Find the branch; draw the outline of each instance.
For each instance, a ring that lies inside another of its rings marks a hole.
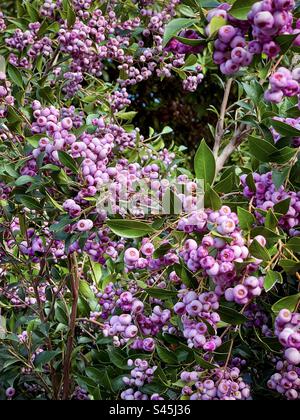
[[[234,136],[230,142],[223,150],[219,157],[217,158],[216,171],[218,173],[222,170],[226,162],[230,156],[236,149],[241,143],[242,141],[245,137],[251,130],[246,128],[247,127],[245,124],[241,124],[241,125],[237,130]]]
[[[213,151],[216,159],[218,157],[218,153],[221,145],[221,141],[223,137],[224,133],[224,126],[225,118],[227,110],[228,103],[233,80],[231,77],[227,82],[226,85],[220,113],[220,117],[218,121],[216,129],[215,142]]]
[[[78,265],[76,255],[76,253],[74,253],[68,257],[70,269],[71,277],[72,304],[72,308],[71,313],[69,324],[69,332],[66,349],[66,353],[64,361],[63,384],[63,392],[62,399],[67,400],[69,399],[71,379],[71,370],[72,354],[75,336],[76,320],[77,314],[79,293],[80,277],[78,269]]]

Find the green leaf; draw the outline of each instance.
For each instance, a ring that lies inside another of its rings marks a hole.
[[[24,86],[23,81],[22,75],[20,71],[16,67],[9,63],[8,62],[7,68],[7,72],[9,77],[13,83],[14,84],[19,87],[23,89]]]
[[[112,363],[117,367],[120,369],[125,370],[131,369],[132,368],[128,367],[127,360],[124,355],[122,351],[120,349],[109,346],[107,350],[108,350],[107,353],[111,362]]]
[[[185,285],[189,288],[197,288],[198,283],[197,282],[196,278],[188,271],[184,265],[184,264],[177,264],[174,266],[176,274],[180,277],[184,285]]]
[[[281,35],[275,38],[277,44],[279,44],[281,48],[281,54],[285,54],[293,44],[295,40],[299,34],[287,34],[285,35]]]
[[[182,30],[192,26],[197,23],[198,23],[198,19],[179,18],[177,19],[172,20],[166,25],[163,41],[163,46],[166,46],[172,38],[176,36]]]
[[[52,224],[49,229],[52,232],[57,232],[61,231],[67,226],[71,224],[72,224],[73,220],[71,219],[67,216],[68,217],[64,217],[57,223]]]
[[[34,148],[38,148],[40,139],[44,136],[43,135],[37,134],[35,135],[30,137],[26,137],[26,142],[27,142]]]
[[[134,119],[134,118],[137,114],[137,112],[119,112],[115,114],[116,117],[120,119],[130,121]]]
[[[282,348],[280,343],[279,342],[277,336],[276,338],[268,337],[260,337],[259,333],[255,327],[254,330],[256,336],[258,340],[268,352],[276,353],[280,353]]]
[[[272,172],[272,180],[277,190],[278,189],[284,184],[290,171],[290,168],[285,168],[282,170],[275,170],[275,168]]]
[[[204,369],[209,370],[217,369],[216,368],[216,366],[211,363],[210,363],[201,357],[198,353],[194,352],[194,355],[195,361],[198,365]]]
[[[290,274],[294,274],[300,270],[300,262],[296,262],[293,260],[286,259],[284,260],[279,261],[279,266],[281,266],[286,273]]]
[[[163,135],[165,135],[173,133],[173,131],[174,131],[171,127],[167,126],[165,127],[164,127],[161,133]]]
[[[209,33],[210,37],[214,36],[220,29],[222,27],[226,25],[227,23],[227,22],[223,17],[219,16],[214,16],[209,24]]]
[[[99,263],[95,262],[90,259],[91,269],[92,276],[93,280],[96,284],[98,286],[99,286],[102,276],[102,265]]]
[[[68,28],[72,28],[74,25],[76,21],[76,14],[73,8],[69,2],[69,6],[67,12],[67,20]]]
[[[63,207],[64,206],[62,206],[53,198],[52,198],[50,194],[46,193],[47,196],[50,201],[54,207],[61,211],[63,213],[65,213],[65,211]]]
[[[91,367],[87,367],[85,371],[86,375],[93,381],[95,382],[95,384],[100,382],[101,383],[103,379],[104,374],[104,370],[102,370],[95,368]]]
[[[139,238],[151,234],[155,232],[151,225],[143,222],[127,220],[111,220],[106,223],[112,231],[114,233],[118,236],[126,238]]]
[[[69,323],[69,317],[68,310],[62,302],[57,302],[55,305],[55,319],[60,323],[63,325],[68,325]]]
[[[79,286],[79,293],[81,297],[83,297],[88,301],[95,300],[95,295],[91,289],[89,284],[87,281],[83,280],[81,280]]]
[[[43,166],[40,169],[43,171],[60,172],[61,170],[61,168],[55,165],[51,164],[48,164]]]
[[[212,185],[214,181],[216,173],[216,164],[214,156],[211,150],[207,145],[203,138],[195,156],[194,166],[197,179],[202,180],[210,185]]]
[[[178,293],[177,291],[172,291],[159,288],[147,288],[143,290],[152,297],[163,300],[167,300],[171,298],[177,297]]]
[[[255,227],[251,232],[251,236],[254,237],[260,235],[264,236],[267,240],[271,242],[273,241],[277,241],[280,239],[284,239],[284,235],[280,235],[272,230],[265,227]]]
[[[299,253],[300,253],[300,237],[294,237],[289,240],[287,244],[287,247],[294,252]]]
[[[251,173],[247,175],[246,179],[246,183],[249,188],[252,192],[256,192],[256,186],[253,175],[252,173]]]
[[[243,88],[245,91],[247,95],[253,102],[253,104],[258,104],[258,101],[263,97],[264,93],[264,91],[262,87],[258,82],[258,81],[254,79],[249,83],[242,83]]]
[[[62,13],[63,18],[67,20],[68,28],[69,28],[73,27],[76,21],[76,14],[70,1],[71,0],[63,0],[62,3],[63,8]]]
[[[227,177],[221,180],[214,186],[214,190],[219,193],[224,193],[222,194],[230,193],[234,190],[235,184],[235,175],[231,172]]]
[[[181,14],[188,17],[195,17],[195,13],[191,7],[187,5],[183,4],[179,6],[178,9],[180,13]]]
[[[214,0],[195,0],[197,4],[199,4],[201,7],[209,9],[211,8],[215,8],[219,6],[221,4],[218,1]]]
[[[272,209],[269,209],[265,218],[265,224],[266,228],[271,230],[275,229],[278,225],[278,220],[274,213]]]
[[[283,282],[283,278],[281,274],[281,273],[269,270],[267,274],[264,281],[264,288],[266,292],[269,292],[277,283],[282,284]]]
[[[286,123],[276,120],[272,120],[272,125],[276,131],[280,134],[285,137],[300,137],[300,130],[297,129]]]
[[[154,259],[157,259],[163,256],[170,251],[171,248],[172,250],[172,245],[169,243],[161,245],[154,253],[153,256]]]
[[[247,20],[247,17],[252,8],[253,4],[257,2],[257,0],[246,0],[248,1],[242,0],[236,0],[229,12],[232,16],[240,20]]]
[[[221,305],[218,311],[222,321],[228,324],[233,325],[240,325],[245,323],[248,319],[246,316],[233,309],[226,306]]]
[[[19,201],[26,207],[31,210],[41,211],[43,209],[41,205],[37,200],[32,197],[24,195],[20,195],[22,196],[19,196]]]
[[[296,153],[295,149],[287,146],[283,148],[279,150],[278,150],[270,155],[269,158],[270,162],[274,162],[280,164],[284,164],[290,161],[294,157]]]
[[[252,227],[256,220],[254,216],[251,213],[244,209],[240,207],[238,207],[237,212],[238,210],[239,223],[241,228],[246,231],[249,231]]]
[[[277,152],[277,149],[272,144],[267,141],[263,140],[263,139],[252,136],[249,136],[248,140],[249,148],[250,153],[257,159],[262,162],[269,162],[269,158],[272,154]]]
[[[274,212],[277,213],[284,215],[289,211],[291,200],[290,198],[281,201],[274,206],[273,209]]]
[[[36,359],[35,359],[34,363],[36,367],[42,367],[45,365],[46,365],[52,361],[60,352],[59,350],[55,351],[45,351],[37,355]]]
[[[272,306],[272,311],[276,314],[277,314],[283,309],[287,309],[291,311],[292,312],[294,312],[298,304],[300,297],[300,293],[297,293],[299,294],[289,296],[279,300]]]
[[[39,20],[39,14],[37,10],[33,7],[33,5],[28,2],[25,4],[27,11],[27,12],[30,18],[31,18],[31,22],[38,22]]]
[[[203,45],[203,46],[207,44],[207,41],[203,39],[191,39],[178,36],[176,36],[175,39],[179,41],[183,44],[193,46],[198,46]]]
[[[59,160],[63,166],[64,166],[70,169],[72,172],[77,173],[78,173],[78,169],[76,161],[67,153],[63,151],[58,151]]]
[[[197,56],[193,54],[190,54],[185,61],[184,68],[184,69],[194,67],[198,60]]]
[[[209,208],[215,211],[219,210],[222,206],[222,202],[221,199],[217,193],[207,184],[207,190],[205,193],[204,199],[205,207],[208,208]]]
[[[36,180],[34,178],[30,176],[25,175],[20,177],[15,181],[15,185],[18,187],[31,183],[32,183]]]
[[[264,261],[268,261],[272,258],[271,257],[268,251],[255,239],[254,239],[251,244],[249,248],[251,255],[252,256],[256,258],[260,259]]]
[[[176,357],[175,353],[160,346],[156,346],[156,351],[159,357],[162,361],[168,365],[177,365],[178,363],[177,357]]]

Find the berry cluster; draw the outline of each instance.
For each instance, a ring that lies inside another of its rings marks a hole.
[[[155,342],[153,338],[144,336],[155,336],[162,331],[168,326],[171,316],[171,311],[168,309],[162,309],[158,304],[154,307],[149,317],[145,313],[145,306],[143,302],[135,297],[132,293],[128,291],[120,293],[121,290],[117,291],[117,299],[115,298],[112,286],[109,286],[106,290],[108,298],[104,300],[103,295],[100,299],[100,304],[105,311],[100,315],[102,319],[107,319],[103,327],[103,334],[107,337],[113,337],[114,346],[119,347],[131,340],[131,348],[141,350],[152,353],[155,347]],[[117,309],[122,311],[121,315],[114,314]]]
[[[26,293],[24,297],[21,296],[21,289],[17,286],[12,287],[0,287],[0,291],[3,297],[5,297],[10,303],[12,305],[17,308],[22,309],[27,308],[31,306],[36,305],[37,301],[33,287],[26,288]],[[42,303],[46,302],[46,292],[47,284],[41,283],[38,287],[39,298]],[[57,291],[54,287],[54,293]]]
[[[293,16],[292,12],[295,7],[295,0],[264,0],[254,4],[251,11],[248,16],[248,19],[252,26],[252,33],[254,40],[260,44],[262,52],[270,58],[276,57],[280,51],[280,47],[276,41],[276,37],[283,34],[294,34],[293,23]]]
[[[249,385],[246,384],[241,376],[240,371],[236,366],[232,368],[217,368],[211,372],[207,378],[204,377],[201,371],[186,372],[182,372],[181,376],[181,380],[188,384],[182,388],[182,395],[191,400],[251,400],[251,394]]]
[[[286,309],[282,309],[276,319],[275,324],[275,333],[281,343],[285,349],[285,357],[290,364],[296,365],[300,364],[300,313],[292,313]]]
[[[252,331],[253,328],[257,328],[261,329],[263,336],[268,337],[273,337],[273,332],[269,326],[270,322],[270,318],[266,312],[262,307],[256,303],[252,303],[245,309],[244,314],[248,320],[245,324],[245,327],[251,331]]]
[[[5,117],[7,113],[7,107],[9,106],[13,106],[15,101],[14,97],[12,96],[11,87],[11,83],[7,80],[6,75],[4,72],[0,72],[0,119]]]
[[[213,57],[216,64],[220,65],[221,72],[226,75],[230,75],[238,72],[241,68],[249,66],[253,60],[253,55],[251,52],[251,46],[249,47],[243,34],[242,30],[231,25],[226,25],[221,28],[218,33],[218,38],[215,42],[215,51]]]
[[[215,335],[211,336],[211,332],[208,325],[215,331],[217,330],[217,324],[220,320],[220,317],[217,312],[219,305],[219,298],[215,293],[211,292],[199,294],[199,296],[196,292],[184,289],[179,292],[180,301],[174,306],[174,312],[181,317],[183,328],[183,334],[187,341],[189,347],[202,348],[206,351],[214,352],[222,343],[221,339]]]
[[[6,25],[3,12],[0,11],[0,32],[4,32],[6,28]]]
[[[84,5],[78,4],[76,8],[79,17],[71,30],[66,24],[60,30],[58,39],[61,51],[71,57],[72,61],[68,72],[58,71],[57,76],[62,76],[65,80],[64,92],[71,97],[81,89],[85,72],[100,77],[105,67],[105,60],[112,60],[118,63],[118,68],[123,75],[118,81],[123,89],[149,79],[155,73],[160,77],[171,77],[172,67],[184,66],[184,56],[191,52],[197,53],[203,50],[202,46],[179,48],[177,43],[175,48],[171,48],[164,51],[162,38],[165,26],[175,14],[175,8],[180,0],[170,0],[159,13],[155,8],[140,8],[140,15],[148,21],[142,35],[145,41],[141,38],[138,42],[137,54],[133,57],[130,51],[130,36],[141,24],[141,19],[137,17],[122,22],[112,4],[106,16],[99,8],[89,13],[90,5],[88,1]],[[184,86],[187,90],[194,89],[202,80],[201,68],[196,68],[195,71],[190,71],[196,79],[185,81]],[[192,31],[185,31],[183,35],[191,39],[199,39],[198,35]],[[46,8],[46,13],[52,15],[57,4],[51,3]],[[152,38],[152,46],[145,48],[145,44]],[[174,51],[174,55],[169,56],[168,51]],[[96,42],[97,48],[93,48]]]
[[[227,75],[233,74],[239,71],[241,67],[247,67],[252,63],[254,55],[265,54],[271,59],[277,56],[280,52],[280,46],[277,42],[276,38],[280,35],[287,34],[299,34],[298,21],[294,30],[293,25],[293,16],[292,12],[295,6],[294,0],[280,1],[282,0],[263,0],[255,3],[248,15],[248,19],[244,21],[239,20],[230,15],[231,5],[226,3],[221,5],[209,12],[207,16],[208,22],[211,22],[214,17],[221,17],[228,23],[220,29],[218,34],[218,38],[215,43],[214,62],[219,65],[222,72]],[[273,97],[278,98],[279,94],[275,95],[271,90],[267,95],[268,100]],[[207,34],[210,35],[210,25],[207,26]],[[295,41],[295,45],[298,45],[298,36]]]
[[[90,316],[91,319],[96,319],[100,318],[106,321],[110,315],[113,314],[116,308],[116,303],[119,297],[124,291],[120,288],[116,288],[113,283],[109,283],[104,289],[103,292],[98,292],[97,294],[97,289],[95,290],[96,296],[99,300],[99,304],[101,308],[101,312],[92,312]]]
[[[90,400],[90,398],[87,392],[87,391],[82,388],[78,387],[77,386],[73,394],[72,399],[80,401],[85,401]]]
[[[0,200],[7,200],[11,192],[11,188],[3,182],[0,182]]]
[[[258,209],[260,209],[266,212],[277,204],[284,200],[290,199],[290,206],[287,213],[279,219],[279,226],[286,231],[292,236],[298,236],[300,232],[296,229],[299,225],[300,205],[300,192],[286,192],[284,186],[282,186],[277,189],[274,185],[271,172],[261,175],[257,173],[253,174],[256,190],[255,192],[251,190],[247,184],[245,175],[241,176],[241,181],[244,188],[244,195],[248,198],[254,198],[253,205]],[[264,223],[264,216],[257,210],[256,215],[259,222]]]
[[[129,95],[126,89],[124,87],[123,89],[114,91],[110,97],[109,99],[111,104],[111,107],[114,112],[119,111],[125,108],[131,104],[131,100],[129,99]]]
[[[179,262],[179,257],[174,253],[176,252],[172,250],[168,252],[163,256],[159,258],[154,258],[155,247],[148,239],[144,239],[142,243],[141,251],[135,248],[130,248],[125,251],[124,260],[128,270],[139,269],[143,269],[158,270],[164,267],[173,265]]]
[[[285,361],[277,361],[276,366],[277,373],[273,374],[267,384],[269,389],[275,391],[283,396],[288,400],[300,400],[300,369]]]
[[[225,292],[225,297],[227,301],[231,302],[235,302],[238,304],[243,305],[247,304],[252,300],[262,294],[264,282],[264,277],[257,278],[253,276],[249,276],[251,277],[247,277],[243,280],[243,284],[238,285],[233,288],[228,288]]]
[[[125,385],[130,387],[121,393],[121,399],[126,400],[147,400],[149,399],[148,395],[142,393],[139,389],[143,387],[146,384],[150,384],[154,378],[154,374],[157,369],[157,366],[151,367],[150,366],[147,360],[136,359],[135,361],[128,359],[128,366],[133,368],[131,371],[130,377],[124,377],[123,381]],[[153,394],[150,398],[152,400],[162,400],[164,399],[157,394]]]
[[[296,68],[291,72],[290,70],[283,67],[280,67],[269,79],[270,84],[270,88],[265,92],[265,99],[270,102],[276,103],[280,103],[284,97],[290,97],[297,96],[300,91],[300,84],[299,86],[300,78],[300,68]]]
[[[32,69],[32,64],[39,56],[50,57],[53,52],[52,44],[52,40],[46,36],[39,38],[38,33],[42,25],[38,22],[28,24],[28,30],[24,31],[20,29],[16,29],[11,37],[5,39],[7,46],[11,48],[13,51],[17,51],[17,53],[12,52],[9,57],[10,63],[18,67],[22,67],[28,69]],[[19,58],[19,53],[24,51],[26,49],[26,57]]]
[[[44,0],[44,2],[42,5],[40,9],[40,12],[42,16],[54,18],[55,13],[59,9],[62,3],[62,0]]]
[[[188,233],[195,232],[205,233],[200,244],[194,239],[187,240],[181,255],[190,270],[194,272],[202,270],[204,274],[212,279],[216,285],[215,291],[220,297],[229,289],[226,295],[227,299],[239,301],[244,299],[248,296],[247,301],[253,297],[261,294],[262,280],[250,277],[247,287],[241,283],[246,275],[254,272],[257,270],[259,262],[255,260],[247,265],[243,273],[239,272],[236,267],[236,263],[248,261],[250,255],[246,240],[243,237],[242,232],[238,226],[239,221],[237,215],[231,211],[230,207],[224,206],[218,212],[206,211],[199,211],[184,219],[179,222],[179,229]],[[265,246],[266,242],[265,238],[260,236],[255,238]],[[233,293],[232,286],[236,286]],[[214,256],[211,255],[213,250]]]

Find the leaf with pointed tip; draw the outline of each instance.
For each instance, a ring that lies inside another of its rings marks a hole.
[[[151,225],[139,221],[125,220],[119,219],[121,220],[109,220],[107,223],[108,227],[118,236],[126,238],[140,238],[155,232]]]
[[[216,173],[216,164],[214,156],[211,150],[207,145],[204,139],[203,139],[196,153],[194,163],[195,173],[198,180],[204,180],[205,185],[207,184],[212,185],[214,181]]]

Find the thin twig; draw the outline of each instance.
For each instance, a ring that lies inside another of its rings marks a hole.
[[[216,170],[217,174],[222,170],[224,166],[228,159],[240,144],[245,137],[249,132],[250,130],[249,128],[247,129],[245,124],[241,124],[241,125],[237,130],[233,138],[223,150],[217,160]]]
[[[215,142],[213,151],[216,158],[218,157],[218,153],[220,148],[222,139],[224,134],[224,126],[225,118],[227,110],[228,103],[233,80],[231,77],[227,82],[225,88],[224,95],[221,107],[220,116],[216,129]]]
[[[62,399],[67,400],[69,399],[71,383],[71,370],[72,354],[75,336],[76,321],[77,315],[78,304],[79,294],[80,276],[79,274],[76,253],[74,253],[69,256],[69,261],[71,277],[72,304],[72,307],[69,325],[69,333],[67,342],[66,351],[64,362],[63,383],[63,392]]]

